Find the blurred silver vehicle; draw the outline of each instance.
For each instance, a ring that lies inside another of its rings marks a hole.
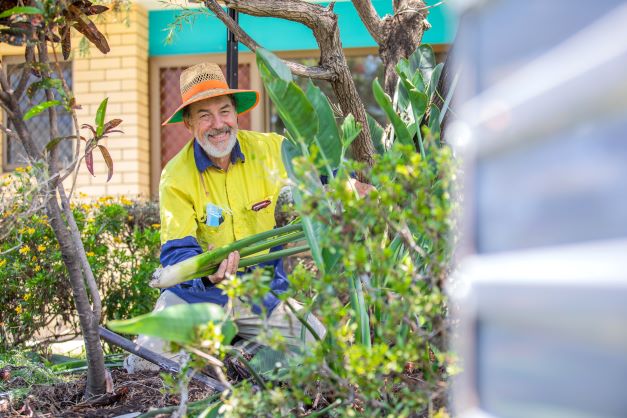
[[[462,17],[455,47],[455,68],[462,73],[456,94],[458,118],[448,129],[447,138],[465,162],[463,234],[458,253],[459,268],[449,289],[460,325],[454,348],[461,356],[464,372],[455,379],[454,396],[455,416],[534,417],[627,417],[627,1],[496,0],[492,1],[458,1]]]

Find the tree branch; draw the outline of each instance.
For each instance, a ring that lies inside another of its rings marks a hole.
[[[381,18],[380,18],[370,0],[351,0],[360,18],[366,27],[373,39],[379,44],[384,43],[383,28],[383,24]]]
[[[251,38],[222,8],[215,0],[205,0],[205,6],[213,12],[237,38],[237,40],[254,52],[261,46]],[[331,81],[336,77],[333,72],[320,66],[309,67],[301,64],[285,60],[283,62],[288,66],[293,74],[300,76]]]
[[[34,45],[27,45],[25,53],[26,60],[20,76],[20,80],[14,92],[14,96],[19,100],[23,94],[26,87],[29,79],[29,75],[31,68],[30,63],[35,61],[34,49]]]
[[[223,0],[226,6],[250,15],[261,17],[275,17],[298,22],[312,29],[319,25],[325,16],[330,10],[326,8],[316,4],[298,0]],[[333,23],[329,21],[327,25]]]

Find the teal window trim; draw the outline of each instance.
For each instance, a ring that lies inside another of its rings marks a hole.
[[[149,12],[149,56],[163,56],[187,54],[226,53],[226,28],[217,18],[202,14],[197,17],[194,25],[186,25],[175,34],[172,42],[166,45],[167,27],[181,11],[175,10],[154,10]],[[253,39],[266,48],[275,51],[304,50],[314,50],[319,49],[310,30],[302,24],[274,18],[261,18],[240,14],[240,24]],[[351,2],[337,2],[334,9],[339,18],[341,42],[344,48],[374,47],[376,44],[359,18]],[[457,18],[451,9],[445,3],[431,9],[428,18],[432,28],[423,35],[423,43],[444,44],[452,42],[457,28]],[[391,0],[374,0],[373,4],[381,17],[392,12]],[[239,51],[249,51],[242,44]],[[434,4],[434,0],[427,1]]]

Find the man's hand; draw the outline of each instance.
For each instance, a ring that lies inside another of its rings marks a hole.
[[[208,277],[209,281],[214,284],[218,284],[226,278],[235,275],[239,265],[240,255],[238,251],[234,251],[229,254],[227,258],[222,261],[216,272]],[[213,246],[209,246],[209,250],[211,250]]]

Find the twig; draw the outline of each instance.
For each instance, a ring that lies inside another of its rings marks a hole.
[[[297,318],[301,323],[312,335],[318,342],[322,339],[308,322],[300,313],[300,312],[296,310],[286,298],[283,302],[285,303],[288,308]],[[279,299],[279,295],[273,290],[270,290],[270,293]]]
[[[17,133],[6,127],[1,123],[0,124],[0,130],[1,130],[7,134],[9,136],[15,139],[19,140]]]

